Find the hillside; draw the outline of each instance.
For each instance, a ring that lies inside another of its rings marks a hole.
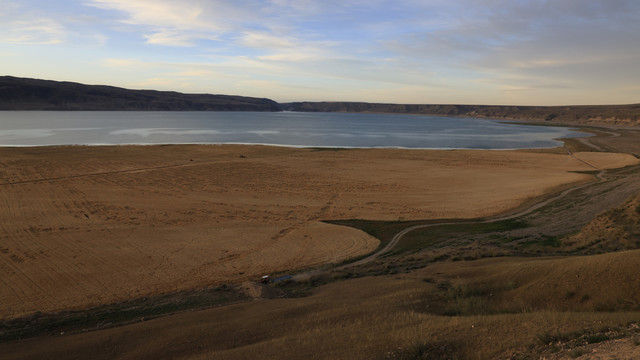
[[[0,110],[83,110],[100,111],[104,110],[119,111],[275,111],[328,112],[416,114],[487,118],[509,120],[526,120],[541,121],[553,123],[622,126],[640,126],[640,104],[618,105],[541,106],[456,105],[452,104],[398,104],[355,102],[304,102],[278,103],[270,99],[228,95],[196,94],[186,94],[172,91],[134,90],[102,85],[88,85],[70,82],[63,82],[6,76],[0,76]]]
[[[2,76],[0,80],[0,110],[110,110],[129,111],[134,110],[159,111],[280,111],[279,105],[274,101],[267,99],[225,95],[197,94],[186,94],[175,92],[147,90],[132,90],[109,86],[84,84]]]
[[[507,106],[485,105],[444,105],[392,104],[357,102],[294,102],[280,105],[286,110],[293,111],[320,112],[355,112],[378,113],[398,113],[486,118],[513,120],[530,120],[563,123],[598,124],[604,124],[622,126],[640,126],[640,104],[624,105],[594,105],[572,106]]]

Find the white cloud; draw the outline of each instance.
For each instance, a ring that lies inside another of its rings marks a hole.
[[[68,34],[64,26],[53,20],[41,18],[36,18],[21,20],[10,20],[5,17],[0,28],[0,42],[4,43],[13,44],[46,45],[60,44],[66,39]]]
[[[198,17],[203,13],[198,3],[183,1],[172,1],[160,0],[156,1],[146,0],[138,0],[134,1],[126,0],[88,0],[87,5],[94,6],[103,9],[120,11],[128,14],[128,19],[122,21],[128,23],[139,25],[147,25],[190,28],[196,26],[199,21]]]
[[[630,0],[608,1],[513,1],[509,0],[465,1],[443,3],[437,9],[437,16],[447,21],[431,27],[431,19],[428,15],[423,22],[416,20],[411,31],[383,42],[387,50],[396,54],[401,61],[410,62],[423,58],[422,68],[431,68],[447,73],[451,82],[457,73],[470,79],[481,78],[486,80],[480,86],[498,90],[512,102],[518,95],[521,103],[534,101],[557,102],[565,94],[584,94],[586,89],[599,93],[607,87],[634,79],[640,81],[637,65],[640,55],[640,22],[632,19],[640,13],[640,2]],[[408,68],[421,68],[419,64]]]
[[[187,34],[174,31],[164,30],[162,31],[147,35],[144,35],[144,38],[147,39],[147,43],[157,45],[173,46],[182,47],[189,47],[197,45],[197,39],[200,38],[201,39],[209,36],[199,36],[196,34]],[[208,38],[215,39],[213,36]]]
[[[307,47],[322,40],[322,47],[329,44],[322,39],[322,34],[306,28],[305,19],[347,7],[348,2],[333,1],[329,2],[308,1],[250,0],[240,2],[225,0],[194,0],[190,1],[178,0],[87,0],[86,5],[102,9],[120,12],[118,23],[134,26],[148,44],[174,46],[199,46],[202,40],[216,40],[222,42],[220,46],[270,50],[298,47],[303,43]]]
[[[246,32],[242,35],[240,43],[245,46],[255,48],[266,48],[270,49],[291,48],[296,47],[295,40],[288,38],[285,36],[280,36],[266,32],[262,31],[258,32],[252,31],[254,32]]]
[[[94,17],[77,14],[58,13],[46,7],[38,6],[37,1],[30,0],[16,2],[0,0],[0,43],[19,45],[52,45],[73,44],[77,46],[99,47],[105,45],[108,39],[106,35],[97,30],[95,26],[98,20]]]
[[[216,2],[195,1],[143,0],[132,1],[128,0],[90,0],[85,4],[107,10],[114,10],[126,14],[125,18],[118,20],[122,23],[140,27],[143,33],[142,37],[147,39],[148,44],[174,46],[196,46],[199,40],[214,40],[229,27],[224,22],[220,17],[212,16],[210,9]]]
[[[274,62],[283,62],[290,63],[295,62],[318,61],[322,60],[317,54],[305,52],[297,51],[289,51],[287,52],[281,52],[276,54],[264,55],[256,57],[260,60]]]
[[[51,78],[62,78],[81,67],[98,66],[84,75],[95,84],[102,75],[105,84],[121,78],[121,83],[184,89],[191,85],[197,91],[245,90],[253,95],[280,97],[275,93],[302,98],[308,95],[321,100],[323,92],[329,97],[347,96],[365,101],[368,95],[382,101],[386,91],[390,99],[426,99],[433,96],[453,102],[474,100],[471,94],[491,103],[528,103],[558,101],[563,92],[576,99],[587,91],[601,95],[604,90],[630,98],[640,96],[636,85],[640,80],[640,23],[636,19],[640,11],[640,2],[635,0],[534,0],[226,0],[77,0],[53,4],[45,0],[0,0],[0,51],[30,59],[22,64],[5,56],[4,66],[20,69],[20,73],[52,74]]]

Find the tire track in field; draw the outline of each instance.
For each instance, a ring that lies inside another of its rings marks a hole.
[[[4,243],[7,248],[7,255],[12,254],[9,256],[3,256],[4,276],[5,281],[10,278],[19,279],[16,283],[23,285],[10,287],[15,291],[19,291],[23,296],[12,300],[19,302],[25,301],[30,298],[26,294],[32,292],[40,287],[34,279],[21,268],[20,264],[24,262],[24,258],[20,256],[26,253],[34,253],[36,248],[43,248],[42,244],[38,243],[34,244],[28,241],[15,241],[14,238],[17,234],[13,235],[3,226],[4,233],[6,237]],[[19,210],[23,208],[24,199],[29,197],[21,192],[9,194],[14,196],[10,201],[7,196],[5,204],[10,211],[10,215],[6,220],[7,224],[10,220],[14,228],[16,221],[21,228],[20,235],[24,236],[25,234],[31,238],[30,225],[25,218],[25,213]],[[44,271],[39,275],[50,278],[50,271]],[[31,190],[29,196],[38,195],[39,191],[34,194]],[[37,211],[42,212],[41,206]],[[50,296],[46,292],[44,296]]]
[[[22,239],[26,236],[29,241],[12,241],[11,245],[14,251],[21,255],[32,254],[32,256],[26,258],[17,256],[7,263],[10,269],[9,275],[13,278],[19,279],[18,284],[26,284],[20,288],[23,293],[39,293],[40,297],[44,297],[48,303],[60,304],[60,301],[49,291],[43,291],[48,286],[59,283],[60,279],[68,284],[72,279],[64,275],[68,273],[65,267],[61,268],[58,264],[52,265],[50,260],[42,254],[58,251],[61,244],[54,240],[45,242],[33,233],[38,229],[27,222],[29,221],[23,219],[22,213],[12,220],[19,222],[19,233],[15,233],[16,239]],[[39,189],[34,193],[34,189],[30,189],[29,196],[41,197],[46,191]],[[24,271],[22,263],[27,262],[37,263],[36,268],[28,267],[28,271]],[[34,210],[40,214],[47,214],[46,208],[43,204],[39,203],[40,206]],[[24,194],[18,193],[18,199],[29,198]],[[18,301],[26,301],[34,297],[28,296],[22,300],[18,299]],[[75,282],[71,282],[76,289]],[[8,240],[11,241],[11,234]],[[37,280],[32,277],[36,276]]]
[[[96,172],[80,174],[46,178],[15,181],[6,182],[0,183],[0,186],[4,186],[36,183],[71,179],[88,177],[110,175],[135,173],[152,171],[175,168],[180,168],[214,164],[220,162],[208,162],[204,163],[197,163],[164,165],[158,166],[123,170],[119,170]]]
[[[112,227],[106,226],[101,227],[100,241],[104,242],[103,246],[95,247],[95,241],[79,248],[86,259],[94,264],[103,264],[93,267],[110,269],[111,273],[116,274],[121,278],[128,279],[130,274],[141,268],[146,269],[148,264],[148,259],[154,257],[163,259],[157,267],[149,271],[137,274],[141,280],[146,280],[155,276],[158,269],[166,266],[165,253],[147,248],[145,252],[130,238],[135,231],[134,227],[128,225],[115,231]],[[89,195],[78,188],[74,188],[86,211],[92,215],[86,219],[89,221],[96,216],[103,216],[111,210],[99,205]],[[113,185],[121,189],[132,189],[136,182],[124,180],[116,181],[113,176],[92,178],[93,185],[102,185],[106,184]],[[117,288],[122,285],[109,283],[109,287],[103,283],[103,288],[110,294],[113,287]],[[125,246],[121,245],[122,240],[114,240],[126,238]],[[101,252],[97,252],[98,247]]]
[[[239,253],[235,253],[224,256],[215,260],[204,263],[189,272],[187,276],[198,276],[203,277],[207,271],[206,269],[212,267],[221,267],[230,264],[236,263],[242,266],[241,260],[255,258],[261,254],[266,249],[278,244],[284,238],[292,233],[301,229],[307,225],[331,213],[340,194],[336,193],[330,195],[323,206],[314,214],[307,218],[294,221],[286,227],[281,229],[275,234],[271,236],[266,240],[260,242],[254,246]],[[295,259],[306,255],[303,248],[297,255],[290,254],[289,259],[284,259],[289,263],[295,263]],[[262,261],[262,258],[257,258],[256,261]],[[230,265],[235,269],[237,267]]]
[[[135,183],[135,179],[117,180],[114,175],[130,174],[203,165],[203,163],[196,164],[179,164],[111,171],[86,171],[82,174],[17,181],[0,185],[42,184],[52,181],[62,180],[62,187],[56,186],[54,196],[62,199],[55,207],[62,207],[68,215],[97,214],[102,213],[106,210],[94,202],[91,197],[82,191],[83,187],[75,187],[73,179],[92,178],[85,181],[95,184],[109,183],[118,187],[131,188]],[[110,246],[100,246],[101,250],[109,253],[97,253],[82,245],[84,242],[73,239],[66,245],[64,238],[64,232],[58,235],[62,238],[56,241],[56,252],[45,246],[49,244],[50,235],[46,244],[41,243],[42,237],[37,234],[38,228],[35,233],[30,234],[30,243],[35,249],[48,251],[53,258],[64,258],[68,262],[74,262],[75,256],[62,256],[69,252],[77,254],[82,252],[81,261],[93,263],[91,269],[102,267],[109,268],[111,272],[126,273],[126,269],[120,267],[120,263],[105,262],[105,259],[119,259],[126,262],[126,257],[133,258],[131,252],[109,251]],[[95,294],[106,293],[107,298],[113,291],[112,284],[106,284],[78,276],[87,270],[83,266],[77,267],[64,267],[64,269],[52,269],[51,262],[46,260],[39,266],[43,273],[53,275],[58,270],[66,274],[75,273],[76,279],[47,277],[46,283],[63,282],[70,285],[71,291],[80,293],[87,292]],[[32,205],[40,206],[31,216],[42,217],[46,218],[60,209],[54,209],[49,202],[42,203],[36,202]],[[252,251],[259,251],[271,245],[289,233],[293,229],[284,229],[272,237],[270,241],[261,244]],[[156,268],[149,273],[142,274],[142,278],[154,277],[157,272],[166,272],[166,266],[172,266],[167,263],[169,259],[162,255],[162,259]],[[99,238],[108,238],[112,235],[117,236],[111,229],[105,229],[108,233],[100,233]],[[83,288],[88,285],[95,285],[104,291],[98,291],[94,288]],[[234,260],[233,256],[225,259],[222,264]],[[59,304],[53,299],[49,299],[49,304]],[[141,249],[136,246],[134,252],[140,253]],[[43,198],[50,197],[50,193],[38,197]],[[206,163],[211,164],[220,163],[216,161]],[[138,262],[144,262],[144,259],[137,259]],[[33,290],[24,289],[32,294]],[[156,257],[164,253],[155,253]],[[65,196],[60,196],[62,189]],[[86,236],[93,237],[89,232]],[[33,281],[25,279],[25,282]],[[30,287],[34,290],[38,287]],[[31,176],[38,174],[34,172]],[[87,220],[91,221],[88,215]]]
[[[10,282],[14,285],[8,286],[15,295],[11,298],[10,293],[4,293],[6,304],[27,302],[37,309],[39,304],[58,307],[78,294],[90,294],[100,299],[104,293],[108,298],[114,291],[116,284],[102,281],[109,279],[102,276],[94,276],[95,267],[109,269],[109,273],[127,274],[132,269],[131,265],[122,268],[121,264],[142,263],[128,252],[115,250],[108,246],[99,246],[100,251],[107,251],[118,256],[97,252],[95,247],[85,245],[88,243],[74,232],[70,239],[68,231],[72,231],[76,227],[68,220],[78,213],[71,210],[87,211],[88,209],[78,209],[78,204],[91,205],[91,199],[71,182],[64,182],[62,186],[49,186],[44,184],[27,189],[17,188],[2,197],[10,210],[8,218],[12,219],[12,229],[19,232],[8,234],[6,226],[2,225],[6,238],[5,245],[11,247],[17,257],[2,256],[3,272],[7,275],[2,276],[4,284]],[[56,292],[57,284],[65,283],[66,292]],[[98,240],[111,238],[117,235],[106,229],[112,235],[102,234]],[[43,220],[39,223],[30,222],[34,217]],[[35,201],[31,199],[47,199],[47,201]],[[30,262],[26,269],[22,262]],[[54,227],[55,223],[65,227]],[[85,237],[93,237],[88,232]]]

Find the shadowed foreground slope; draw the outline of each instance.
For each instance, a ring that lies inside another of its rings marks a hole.
[[[587,334],[609,337],[634,334],[632,324],[640,321],[636,299],[640,298],[639,282],[626,282],[636,278],[640,250],[581,258],[509,259],[488,259],[472,262],[447,262],[407,274],[363,278],[335,283],[320,288],[310,297],[298,299],[263,300],[196,312],[190,312],[107,330],[71,335],[62,334],[0,345],[6,359],[22,359],[37,358],[44,353],[53,358],[152,358],[156,359],[181,358],[200,359],[213,358],[236,359],[259,358],[341,359],[424,358],[449,359],[453,358],[484,359],[506,358],[513,354],[530,352],[549,342],[563,344]]]

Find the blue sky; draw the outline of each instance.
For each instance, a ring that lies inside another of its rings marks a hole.
[[[0,0],[0,66],[4,75],[104,84],[139,89],[173,90],[192,93],[235,94],[270,98],[279,101],[365,101],[374,102],[550,105],[640,103],[640,1],[634,0],[443,0],[323,0],[15,0]]]

